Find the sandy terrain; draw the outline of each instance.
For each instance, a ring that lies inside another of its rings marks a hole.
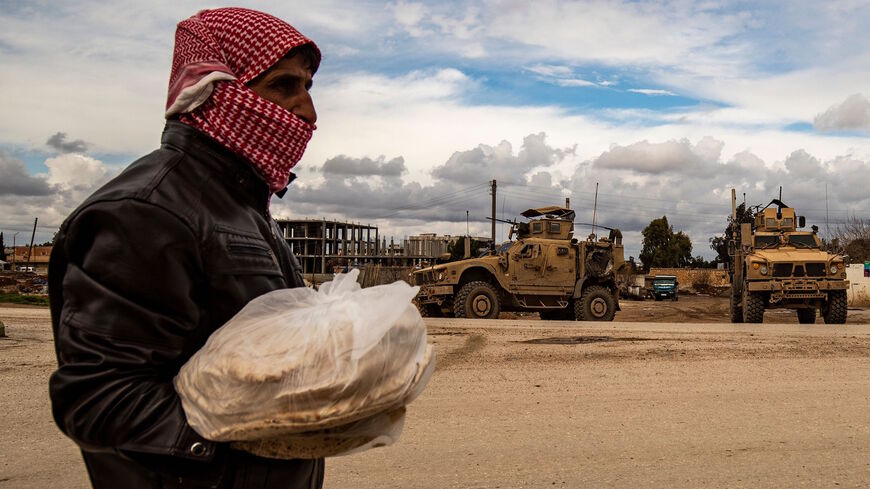
[[[866,487],[870,482],[870,328],[867,311],[850,310],[850,325],[797,325],[793,312],[768,313],[764,325],[733,325],[726,323],[727,301],[718,298],[688,297],[676,302],[625,302],[614,323],[544,322],[536,318],[492,321],[426,320],[438,357],[437,370],[425,393],[410,407],[403,436],[395,446],[328,460],[326,488],[563,487]],[[0,340],[0,487],[87,487],[86,475],[75,446],[61,435],[51,420],[45,381],[55,365],[47,309],[0,307],[0,317],[6,324],[9,337]]]

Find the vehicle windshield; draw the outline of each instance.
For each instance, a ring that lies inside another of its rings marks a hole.
[[[674,280],[656,280],[655,282],[654,280],[654,285],[661,286],[670,286],[674,284]]]
[[[777,246],[779,243],[779,236],[773,235],[762,235],[760,236],[755,236],[755,247],[761,249],[773,247]]]
[[[513,243],[512,241],[508,241],[503,243],[497,248],[497,253],[502,254],[508,251],[508,250],[511,246]]]
[[[812,235],[790,235],[788,238],[788,243],[793,246],[800,248],[817,248],[816,242]]]

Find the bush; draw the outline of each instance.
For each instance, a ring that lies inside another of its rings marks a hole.
[[[49,300],[47,296],[24,295],[12,293],[13,294],[0,294],[0,303],[7,303],[22,304],[42,306],[49,306]]]

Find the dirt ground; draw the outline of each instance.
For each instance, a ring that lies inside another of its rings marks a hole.
[[[762,325],[729,325],[725,298],[685,297],[678,302],[625,302],[614,323],[549,322],[536,319],[481,321],[427,319],[428,332],[437,352],[437,369],[425,393],[409,407],[404,433],[394,446],[327,460],[326,488],[335,488],[693,487],[867,487],[870,483],[870,315],[867,310],[850,310],[849,325],[798,325],[793,311],[768,312]],[[55,365],[47,308],[0,306],[0,316],[10,337],[0,339],[0,488],[87,487],[87,478],[75,445],[61,435],[51,420],[46,384]]]

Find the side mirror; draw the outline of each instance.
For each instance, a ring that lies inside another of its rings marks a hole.
[[[802,228],[806,226],[806,221],[805,216],[799,216],[798,219],[798,227]]]

